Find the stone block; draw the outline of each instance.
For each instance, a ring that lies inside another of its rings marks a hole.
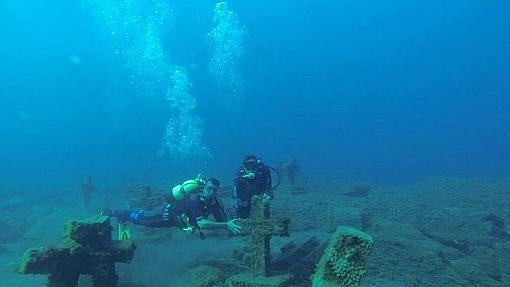
[[[373,240],[371,236],[359,230],[350,227],[340,226],[333,235],[328,246],[325,251],[319,263],[315,274],[312,280],[312,287],[358,287],[365,272],[365,267],[371,252],[373,245]]]

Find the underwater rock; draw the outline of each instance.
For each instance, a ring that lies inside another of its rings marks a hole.
[[[191,269],[187,272],[186,277],[189,278],[189,287],[205,287],[222,286],[227,276],[220,269],[213,267],[202,265],[203,266],[198,266]]]
[[[354,287],[359,286],[362,278],[365,272],[365,267],[371,252],[373,245],[373,240],[371,236],[359,230],[349,227],[341,226],[338,227],[317,267],[317,270],[312,280],[312,287],[332,287],[336,286],[349,287]]]

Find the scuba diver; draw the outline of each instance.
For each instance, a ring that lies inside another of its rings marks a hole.
[[[240,167],[234,180],[234,191],[233,195],[234,203],[234,208],[237,218],[242,218],[244,219],[249,217],[251,209],[251,200],[253,195],[261,195],[264,203],[269,203],[273,198],[273,191],[277,186],[272,187],[272,181],[271,172],[272,168],[266,165],[254,155],[249,155],[244,158],[242,167]]]
[[[107,210],[102,214],[117,218],[119,222],[119,238],[129,237],[129,231],[125,227],[124,223],[128,222],[149,227],[177,227],[186,232],[191,233],[198,231],[202,239],[206,238],[201,231],[203,229],[226,229],[235,234],[241,233],[241,227],[236,224],[236,218],[228,221],[222,203],[216,196],[220,186],[220,182],[216,178],[202,179],[200,176],[196,179],[188,180],[183,183],[172,188],[162,211],[155,215],[146,215],[143,210],[139,211],[119,210]],[[214,215],[215,221],[207,220],[210,214]]]

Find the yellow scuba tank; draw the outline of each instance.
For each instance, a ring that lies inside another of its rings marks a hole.
[[[189,194],[196,193],[197,193],[204,187],[205,183],[200,174],[196,179],[187,180],[181,184],[178,185],[172,188],[171,193],[172,197],[177,201],[179,201]]]

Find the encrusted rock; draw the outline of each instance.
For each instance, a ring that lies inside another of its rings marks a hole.
[[[57,245],[36,249],[29,249],[23,257],[19,271],[23,274],[43,274],[48,276],[47,287],[70,287],[77,286],[80,275],[85,274],[92,275],[93,287],[116,287],[118,278],[115,271],[115,262],[129,263],[134,256],[135,244],[131,241],[122,241],[112,240],[109,218],[105,216],[99,216],[82,221],[72,221],[66,225],[63,239]]]
[[[365,272],[365,266],[372,250],[373,240],[371,236],[359,230],[349,227],[342,226],[338,227],[320,261],[312,281],[312,286],[317,287],[331,287],[335,286],[348,287],[358,287]]]

